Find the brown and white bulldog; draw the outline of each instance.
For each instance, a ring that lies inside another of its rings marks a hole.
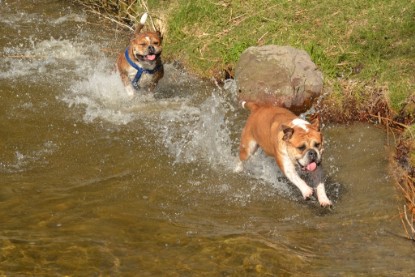
[[[134,95],[135,91],[142,90],[154,91],[155,88],[158,82],[164,75],[164,70],[161,58],[162,48],[162,37],[160,32],[149,32],[151,31],[141,32],[147,18],[147,12],[141,18],[140,22],[136,29],[133,37],[129,45],[125,51],[119,54],[116,65],[127,92],[130,97]]]
[[[296,169],[299,168],[303,171],[309,173],[313,182],[312,186],[315,187],[318,200],[321,206],[331,206],[332,202],[328,198],[326,194],[323,180],[321,164],[321,156],[323,149],[323,139],[320,131],[318,118],[311,123],[299,118],[294,114],[288,110],[280,107],[259,105],[252,102],[244,102],[243,106],[248,108],[251,112],[242,133],[240,145],[239,162],[236,171],[242,171],[243,167],[243,161],[246,161],[257,149],[259,145],[266,154],[274,157],[279,167],[286,177],[295,185],[299,188],[305,200],[313,195],[313,188],[308,185],[299,175]]]

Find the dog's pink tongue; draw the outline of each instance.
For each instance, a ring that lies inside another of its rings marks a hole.
[[[157,55],[147,55],[147,59],[153,61],[151,60],[155,60],[156,56]]]
[[[309,171],[314,171],[316,169],[317,165],[315,162],[313,162],[311,163],[306,166],[306,170]]]

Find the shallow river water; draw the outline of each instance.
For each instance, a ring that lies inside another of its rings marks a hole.
[[[233,81],[227,81],[225,87],[217,87],[186,74],[172,64],[166,65],[166,75],[154,96],[138,96],[131,100],[125,96],[119,77],[113,71],[116,52],[122,51],[129,39],[110,29],[106,29],[91,15],[61,0],[8,1],[0,0],[0,223],[0,275],[5,276],[415,276],[415,245],[405,238],[398,211],[403,204],[388,173],[388,151],[386,134],[377,127],[360,124],[349,126],[325,126],[323,130],[326,141],[324,162],[327,175],[327,192],[335,204],[331,210],[320,208],[315,200],[303,201],[299,191],[282,178],[273,161],[259,152],[248,164],[244,173],[234,173],[239,135],[248,114],[236,105]]]

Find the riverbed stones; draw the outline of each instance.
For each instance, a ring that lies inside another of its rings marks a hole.
[[[323,76],[311,59],[307,52],[288,46],[267,45],[258,47],[250,47],[243,52],[235,68],[235,76],[238,94],[240,100],[253,101],[260,103],[268,103],[273,105],[285,107],[298,114],[307,111],[312,105],[314,100],[322,93],[323,87]]]

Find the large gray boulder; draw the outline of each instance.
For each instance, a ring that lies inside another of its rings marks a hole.
[[[307,111],[313,103],[313,100],[319,96],[322,92],[323,86],[323,78],[322,74],[311,60],[310,56],[303,50],[299,50],[289,46],[266,45],[258,47],[250,47],[243,52],[235,68],[235,77],[240,100],[251,101],[270,104],[285,107],[298,114]]]

